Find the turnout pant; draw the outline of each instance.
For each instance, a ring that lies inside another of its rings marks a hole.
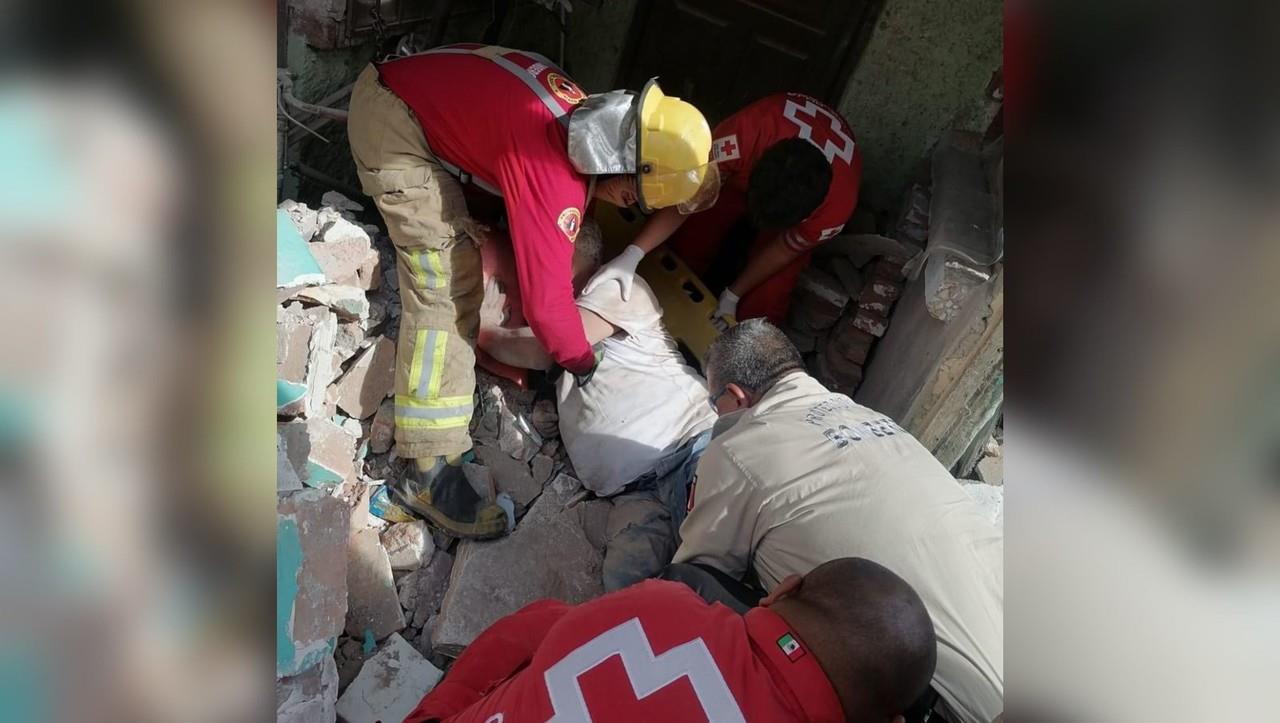
[[[471,447],[469,428],[473,408],[475,345],[483,290],[480,252],[466,231],[472,227],[460,185],[438,162],[430,150],[423,129],[408,106],[380,82],[377,69],[372,64],[363,71],[353,88],[348,123],[350,146],[363,191],[373,199],[383,218],[395,248],[402,310],[397,348],[395,384],[395,438],[399,457],[415,458],[464,453]]]

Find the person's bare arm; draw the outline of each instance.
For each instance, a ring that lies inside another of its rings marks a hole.
[[[498,327],[487,327],[480,330],[477,344],[497,360],[505,364],[522,368],[545,370],[551,368],[554,362],[550,356],[528,327],[509,329]],[[617,328],[594,312],[579,308],[582,324],[589,344],[594,345],[617,332]]]
[[[802,254],[790,248],[780,234],[765,246],[763,250],[748,261],[747,265],[735,281],[729,285],[728,289],[741,298],[772,276],[785,268]]]

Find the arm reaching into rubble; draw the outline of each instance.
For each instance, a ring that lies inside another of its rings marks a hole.
[[[477,344],[495,359],[505,364],[526,369],[548,369],[555,363],[529,327],[510,329],[498,327],[480,329]],[[594,312],[579,308],[580,317],[589,344],[593,346],[617,332],[617,328]]]
[[[681,543],[674,556],[672,563],[698,563],[712,566],[729,575],[739,579],[748,571],[755,540],[755,528],[749,521],[755,519],[760,508],[756,487],[750,478],[724,450],[713,441],[707,448],[699,462],[697,473],[689,492],[689,511],[680,528]]]
[[[687,217],[675,207],[667,207],[659,210],[647,219],[632,243],[623,252],[600,268],[583,289],[583,294],[589,294],[602,283],[613,280],[618,281],[621,287],[623,301],[629,301],[637,266],[646,255],[665,242],[683,224]]]
[[[512,676],[528,665],[550,629],[572,606],[557,600],[541,600],[499,620],[482,632],[457,660],[446,677],[431,691],[405,719],[405,723],[423,723],[447,718],[464,710],[478,701],[494,687]]]

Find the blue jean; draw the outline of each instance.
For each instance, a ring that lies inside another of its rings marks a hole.
[[[603,581],[606,591],[617,590],[644,579],[657,576],[670,562],[679,544],[679,529],[687,513],[688,492],[701,455],[712,435],[709,430],[695,437],[659,462],[654,469],[632,482],[621,492],[613,497],[603,567]]]

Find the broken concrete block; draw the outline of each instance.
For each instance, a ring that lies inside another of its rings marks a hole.
[[[347,723],[389,723],[403,720],[438,683],[444,674],[429,662],[402,637],[398,634],[390,636],[375,655],[365,662],[359,673],[337,701],[337,713]]]
[[[555,462],[553,458],[543,453],[540,453],[533,458],[530,464],[531,473],[534,481],[540,487],[544,485],[550,478],[554,470]]]
[[[376,251],[366,242],[359,239],[349,239],[327,243],[312,243],[310,251],[330,283],[354,286],[367,290],[377,288],[380,278],[379,257]]]
[[[337,326],[337,318],[325,308],[306,309],[295,303],[277,311],[277,358],[278,414],[285,416],[318,416],[323,413],[325,389],[331,381],[338,363],[334,356],[333,349]],[[302,394],[286,400],[278,398],[281,382],[287,385],[288,389]]]
[[[602,555],[587,538],[580,524],[577,511],[562,508],[581,488],[579,481],[561,474],[549,484],[511,535],[494,541],[462,541],[459,546],[450,583],[433,636],[433,648],[440,652],[455,654],[495,621],[538,599],[553,598],[572,603],[584,602],[603,593],[601,577]]]
[[[278,680],[276,684],[276,723],[333,723],[336,719],[336,704],[338,696],[339,678],[334,656],[324,656],[320,664],[301,674]]]
[[[306,490],[280,496],[277,505],[277,677],[292,676],[310,669],[332,655],[337,637],[341,633],[347,610],[347,557],[343,541],[347,536],[349,510],[343,502],[319,490]]]
[[[355,480],[355,460],[357,439],[329,418],[314,418],[303,422],[295,422],[289,424],[304,426],[309,440],[307,475],[303,482],[312,487],[323,487]],[[290,429],[290,433],[297,433]]]
[[[434,544],[428,532],[424,521],[418,520],[412,522],[392,524],[381,536],[382,545],[386,551],[393,570],[416,570],[431,559],[434,549]]]
[[[998,486],[1003,485],[1003,461],[1002,457],[994,456],[988,456],[979,461],[976,467],[976,471],[978,476],[981,481],[989,485],[994,485]]]
[[[348,607],[345,630],[348,635],[362,640],[367,633],[379,640],[406,627],[400,606],[390,562],[376,530],[364,529],[352,533],[347,545],[348,567],[347,573]]]
[[[324,193],[321,197],[321,206],[335,209],[340,212],[345,211],[356,213],[361,213],[365,210],[363,205],[351,199],[337,191],[332,190]]]
[[[293,223],[304,241],[310,241],[319,229],[318,212],[310,208],[305,204],[289,199],[279,204],[278,209],[285,212]]]
[[[277,426],[277,492],[302,490],[308,476],[308,456],[311,448],[304,424],[283,424]]]
[[[412,623],[414,627],[423,627],[429,619],[439,612],[448,589],[450,578],[454,563],[454,556],[442,549],[437,547],[428,565],[420,569],[415,579],[416,591],[413,596],[415,605]]]
[[[381,404],[394,390],[396,354],[395,344],[383,337],[379,337],[370,348],[363,352],[337,384],[337,406],[352,417],[359,419],[365,419],[375,414]]]
[[[394,439],[394,399],[385,399],[380,405],[372,420],[369,439],[369,450],[375,454],[382,454],[389,451]]]
[[[341,365],[354,356],[358,351],[371,345],[373,341],[365,339],[365,332],[357,321],[341,322],[337,324],[333,349],[335,356],[334,376],[329,381],[334,381],[341,372]]]
[[[321,228],[317,236],[312,238],[312,242],[331,243],[350,241],[362,242],[367,245],[371,243],[369,235],[361,226],[340,216],[336,218],[330,218]]]
[[[341,319],[349,320],[365,320],[369,314],[369,302],[363,289],[358,287],[334,284],[326,284],[322,286],[304,288],[297,291],[296,297],[327,306],[335,312]]]
[[[280,209],[277,213],[276,243],[277,288],[288,288],[313,284],[322,284],[326,280],[323,271],[309,250],[309,244],[305,241],[289,215]]]
[[[526,508],[542,491],[542,484],[535,480],[528,464],[513,458],[501,449],[477,444],[474,450],[479,461],[488,468],[499,492],[507,492],[521,509]]]

